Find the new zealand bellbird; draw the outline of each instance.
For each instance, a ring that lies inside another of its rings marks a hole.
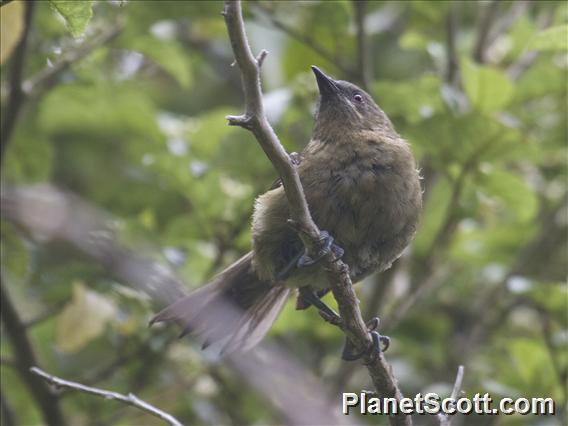
[[[384,271],[398,258],[415,234],[422,203],[422,192],[416,165],[408,144],[398,135],[389,119],[369,94],[350,82],[334,80],[314,66],[313,70],[320,92],[312,138],[299,157],[298,171],[312,217],[319,228],[335,238],[334,247],[348,264],[352,281],[356,282],[375,271]],[[220,340],[223,351],[248,350],[263,338],[279,314],[292,289],[308,289],[317,296],[325,293],[329,284],[325,271],[316,263],[309,266],[296,266],[303,253],[303,246],[296,233],[286,222],[290,217],[284,189],[280,184],[256,199],[252,224],[252,250],[215,277],[211,282],[172,304],[156,315],[152,322],[173,321],[202,337],[206,345]],[[221,299],[236,308],[222,319],[214,308]],[[301,290],[297,306],[301,309],[311,305]]]

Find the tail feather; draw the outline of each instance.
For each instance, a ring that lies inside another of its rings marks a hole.
[[[182,335],[192,333],[202,337],[205,347],[220,341],[222,345],[221,353],[230,353],[238,350],[245,351],[251,349],[265,336],[281,311],[289,294],[289,289],[283,286],[276,286],[258,279],[251,266],[252,254],[248,253],[216,277],[208,284],[198,289],[164,309],[151,320],[151,324],[158,322],[177,322],[183,329]]]

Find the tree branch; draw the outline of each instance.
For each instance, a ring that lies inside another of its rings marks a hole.
[[[464,373],[464,365],[459,365],[458,369],[451,397],[452,401],[456,401],[459,393],[461,390],[463,381]],[[451,417],[447,414],[438,414],[438,418],[440,422],[440,426],[451,426]]]
[[[103,31],[81,45],[76,49],[66,53],[53,65],[46,67],[28,80],[23,81],[23,69],[27,46],[28,35],[35,5],[34,1],[28,1],[26,5],[25,26],[24,33],[15,51],[13,67],[11,73],[7,107],[2,121],[0,135],[0,167],[3,163],[7,147],[23,106],[31,98],[40,96],[47,90],[55,85],[59,75],[75,63],[83,59],[95,49],[115,38],[122,30],[122,25],[119,23],[110,28]]]
[[[459,85],[460,78],[459,71],[459,63],[456,43],[458,24],[457,8],[459,4],[455,2],[450,2],[448,14],[446,21],[446,44],[447,60],[445,80],[451,86],[455,87]]]
[[[499,0],[491,0],[482,12],[479,22],[473,57],[475,61],[481,64],[485,63],[486,59],[485,55],[487,50],[491,28],[496,16],[497,10],[499,6]]]
[[[104,390],[88,386],[75,382],[65,380],[49,374],[36,367],[33,367],[29,370],[34,374],[44,379],[44,380],[57,388],[61,388],[74,390],[98,396],[108,400],[116,400],[137,408],[165,421],[167,424],[175,426],[183,426],[178,420],[171,415],[163,411],[140,399],[131,393],[124,395],[116,392]]]
[[[108,28],[106,28],[76,48],[63,54],[59,60],[52,65],[44,68],[35,75],[23,83],[22,88],[25,95],[29,98],[38,96],[53,86],[56,82],[58,76],[72,65],[88,56],[95,49],[110,42],[122,32],[122,24],[119,22]]]
[[[341,62],[339,58],[327,49],[322,46],[307,33],[302,33],[276,18],[271,11],[264,5],[257,1],[251,3],[266,16],[274,27],[280,30],[284,33],[308,47],[343,73],[346,77],[358,79],[359,77],[356,72]]]
[[[247,40],[242,14],[240,1],[226,0],[223,14],[234,54],[242,76],[245,99],[245,115],[228,117],[229,125],[237,125],[251,131],[280,176],[288,199],[292,222],[309,253],[320,249],[319,231],[311,217],[297,171],[264,115],[260,78],[261,59],[266,55],[263,50],[259,58],[255,58]],[[347,265],[335,257],[334,253],[328,253],[323,260],[325,269],[327,270],[331,288],[338,305],[343,322],[341,328],[358,350],[364,350],[370,347],[371,340],[359,308],[359,302],[353,289]],[[365,355],[365,363],[379,396],[401,399],[402,395],[390,367],[385,360],[383,354],[376,355]],[[390,418],[391,424],[402,425],[412,424],[410,416],[401,415]]]
[[[111,276],[124,285],[147,295],[159,309],[169,305],[184,295],[184,285],[167,266],[148,257],[139,254],[117,241],[110,225],[114,220],[76,196],[47,185],[39,185],[28,187],[12,187],[6,184],[2,189],[0,203],[2,217],[24,231],[37,242],[57,241],[68,244],[104,268]],[[349,423],[349,419],[342,415],[332,405],[323,385],[301,363],[296,361],[284,347],[262,342],[255,350],[242,354],[228,354],[225,359],[227,365],[262,396],[292,425],[321,423],[331,425]],[[220,320],[234,307],[228,303],[219,303],[219,306],[211,306]]]
[[[6,397],[6,393],[2,389],[0,392],[0,423],[3,425],[10,426],[17,425],[18,423],[14,414],[13,408],[10,404]]]
[[[354,11],[357,36],[357,66],[359,73],[359,81],[364,89],[368,91],[371,80],[371,69],[369,65],[369,58],[370,52],[367,45],[367,38],[365,25],[365,21],[367,5],[367,0],[352,0],[352,4]]]
[[[45,383],[30,373],[29,369],[33,366],[38,364],[32,345],[27,334],[25,326],[21,320],[10,296],[5,288],[2,276],[0,274],[0,293],[2,304],[2,308],[0,313],[4,328],[12,345],[13,357],[17,371],[40,409],[45,423],[51,426],[59,426],[65,424],[64,418],[60,408],[58,398],[45,384]]]
[[[15,126],[24,101],[24,95],[22,88],[23,71],[26,55],[29,35],[35,6],[35,2],[31,1],[25,3],[25,7],[24,26],[23,33],[14,53],[13,63],[10,72],[10,91],[5,112],[4,117],[1,123],[0,134],[0,170],[4,160],[6,149]]]

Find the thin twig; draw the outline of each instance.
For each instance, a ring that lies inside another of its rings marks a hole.
[[[140,399],[131,393],[124,395],[116,392],[104,390],[84,385],[76,382],[68,381],[52,375],[36,367],[33,367],[29,370],[34,374],[42,378],[49,383],[57,388],[62,388],[74,390],[90,394],[104,398],[108,400],[116,400],[137,408],[159,418],[170,425],[177,426],[182,426],[181,422],[171,415]]]
[[[459,393],[461,390],[463,381],[464,373],[464,365],[459,365],[458,369],[451,397],[452,401],[456,401]],[[441,426],[451,426],[451,422],[452,418],[449,414],[438,414],[438,418]]]
[[[294,227],[300,230],[299,235],[309,253],[320,248],[319,230],[311,218],[296,168],[283,148],[264,115],[260,79],[260,64],[251,51],[246,35],[241,9],[241,2],[226,0],[223,12],[233,51],[242,76],[245,99],[245,115],[228,117],[229,124],[240,126],[252,132],[280,176],[285,190]],[[359,308],[359,302],[353,289],[348,266],[329,252],[323,259],[323,264],[328,273],[331,288],[338,305],[342,321],[342,329],[358,350],[363,351],[371,346],[371,340]],[[377,356],[369,353],[364,360],[379,395],[400,400],[402,396],[390,367],[381,353]],[[391,424],[400,425],[411,425],[411,416],[401,415],[389,417]]]

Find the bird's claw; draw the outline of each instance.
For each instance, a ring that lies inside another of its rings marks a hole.
[[[379,318],[375,317],[367,323],[367,328],[371,336],[372,341],[369,347],[356,353],[353,343],[347,338],[342,355],[342,359],[346,361],[355,361],[367,355],[372,357],[373,359],[381,353],[387,351],[390,345],[390,338],[387,336],[380,335],[376,330],[379,324]]]
[[[316,263],[329,253],[332,252],[338,259],[342,257],[345,251],[339,246],[334,243],[334,238],[326,231],[321,231],[320,235],[321,247],[320,251],[315,258],[310,257],[306,252],[298,259],[297,264],[297,268],[302,268],[314,265]]]

